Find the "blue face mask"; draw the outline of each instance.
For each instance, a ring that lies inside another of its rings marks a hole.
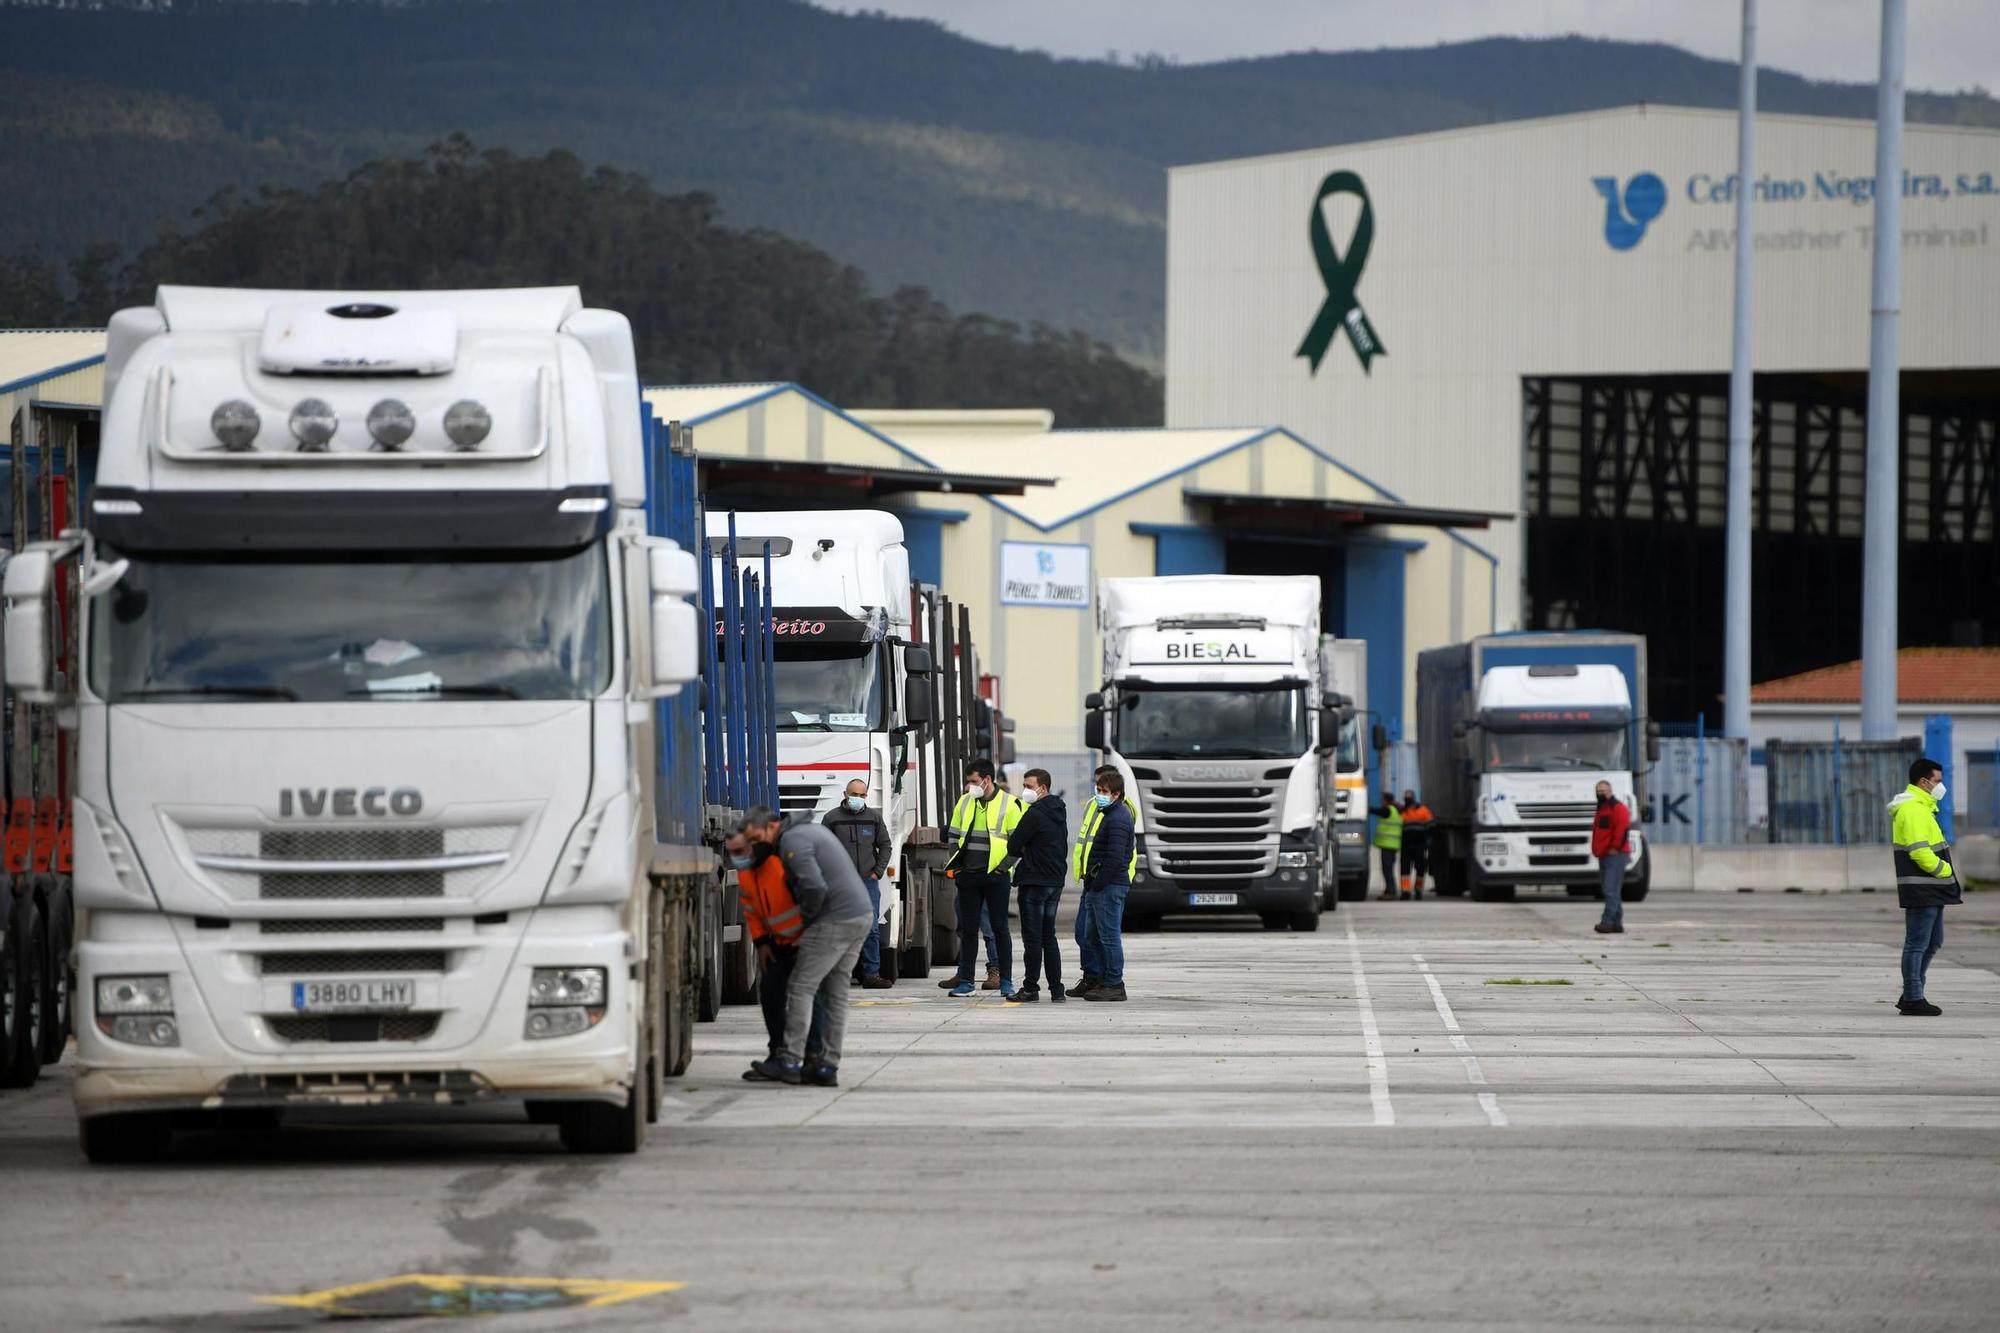
[[[846,799],[846,805],[851,811],[859,812],[865,809],[865,797],[849,795]]]
[[[731,854],[728,858],[729,865],[733,869],[741,871],[752,869],[755,863],[751,856]]]
[[[1113,803],[1113,797],[1108,794],[1100,792],[1095,794],[1094,799],[1096,804],[1100,809],[1109,808]]]

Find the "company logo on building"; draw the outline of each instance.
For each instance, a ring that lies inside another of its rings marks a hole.
[[[1633,175],[1625,184],[1621,194],[1616,177],[1593,177],[1593,185],[1605,202],[1604,236],[1611,249],[1627,252],[1637,246],[1645,235],[1648,227],[1663,211],[1666,201],[1666,189],[1660,177],[1650,171]]]
[[[1295,355],[1308,358],[1312,372],[1316,373],[1337,332],[1345,332],[1365,372],[1369,372],[1372,359],[1387,352],[1359,302],[1356,288],[1372,245],[1373,231],[1372,205],[1361,178],[1352,171],[1337,171],[1324,178],[1312,202],[1309,223],[1309,240],[1326,296]],[[1360,212],[1344,253],[1336,251],[1327,229],[1323,209],[1326,199],[1338,195],[1351,195],[1359,200]]]

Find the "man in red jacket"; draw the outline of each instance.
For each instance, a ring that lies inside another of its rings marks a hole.
[[[1629,851],[1630,812],[1624,802],[1616,797],[1608,780],[1596,784],[1597,807],[1592,829],[1592,854],[1598,858],[1604,903],[1603,916],[1594,929],[1599,934],[1623,933],[1622,885]]]

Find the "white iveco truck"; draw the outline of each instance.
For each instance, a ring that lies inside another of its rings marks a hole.
[[[1128,922],[1141,927],[1169,914],[1257,912],[1269,927],[1315,930],[1337,873],[1334,804],[1327,763],[1350,705],[1325,684],[1320,625],[1321,588],[1317,577],[1217,576],[1102,579],[1098,593],[1105,669],[1102,690],[1087,697],[1086,744],[1108,753],[1138,806],[1141,854],[1126,910]]]
[[[927,639],[935,632],[922,622],[928,597],[912,583],[901,520],[883,510],[709,512],[706,527],[713,552],[734,525],[742,567],[758,570],[769,547],[775,652],[775,715],[782,810],[816,818],[837,806],[851,780],[863,779],[891,834],[890,874],[882,884],[885,914],[883,974],[893,980],[905,969],[920,976],[929,970],[936,908],[928,859],[903,856],[920,823],[934,747],[930,742],[934,661]]]
[[[16,554],[5,569],[7,678],[30,699],[54,698],[79,737],[74,785],[75,894],[89,925],[80,940],[77,1104],[86,1154],[98,1160],[156,1155],[174,1127],[209,1112],[519,1100],[579,1151],[632,1151],[673,1058],[661,999],[680,985],[660,973],[675,934],[654,856],[654,703],[697,675],[699,568],[692,553],[647,532],[645,461],[633,343],[623,316],[583,308],[576,289],[350,294],[162,287],[155,306],[118,312],[109,326],[101,458],[86,528]],[[80,680],[52,679],[44,650],[57,564],[74,557],[84,600]]]

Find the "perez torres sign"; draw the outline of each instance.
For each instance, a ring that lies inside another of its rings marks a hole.
[[[1088,545],[1014,542],[1001,543],[1000,598],[1001,604],[1087,609],[1090,605],[1091,549]]]

